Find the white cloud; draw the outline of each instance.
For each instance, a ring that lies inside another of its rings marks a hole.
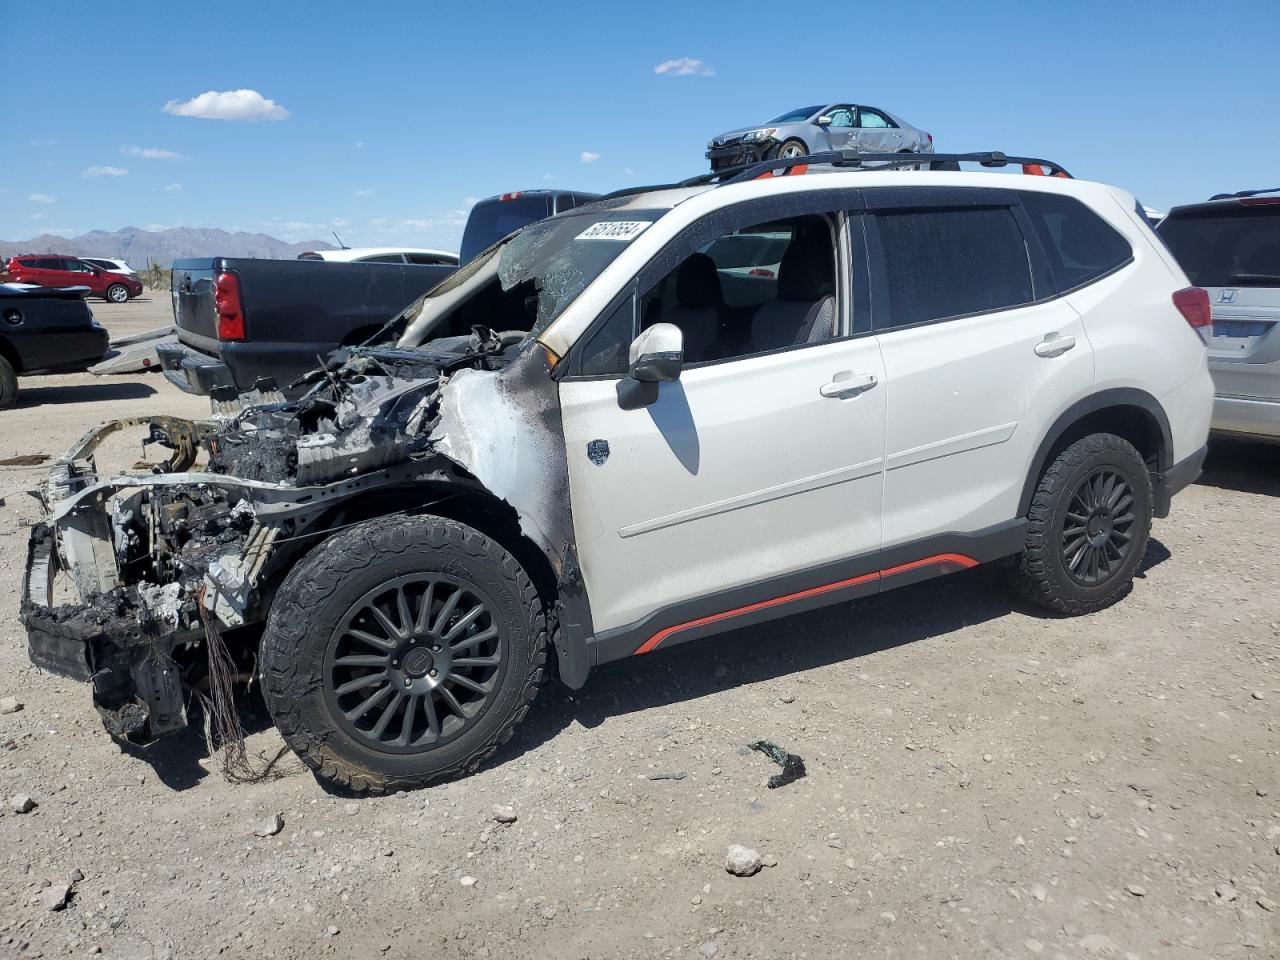
[[[164,107],[164,111],[173,115],[218,120],[245,120],[249,121],[272,120],[284,120],[290,116],[289,111],[274,101],[251,89],[240,89],[228,91],[208,91],[186,101],[169,100]]]
[[[31,219],[34,221],[40,221],[46,219],[46,215],[42,213],[35,213],[37,214],[32,214]]]
[[[542,180],[549,181],[554,179],[554,175],[549,172],[543,174]]]
[[[173,151],[157,148],[145,148],[134,145],[124,145],[119,149],[123,155],[145,159],[162,160],[179,160],[184,159],[183,155]]]
[[[583,164],[591,164],[601,159],[601,153],[590,151],[583,151],[581,154],[580,159]]]
[[[105,176],[117,177],[127,175],[128,169],[111,166],[94,166],[86,169],[82,175],[86,178]]]
[[[163,192],[172,193],[183,191],[183,184],[174,182],[157,188],[155,188]]]
[[[358,150],[364,147],[364,141],[356,141],[354,145]]]
[[[351,221],[347,219],[339,217],[336,217],[331,220],[331,225],[335,227],[344,227],[349,225]]]
[[[30,193],[27,198],[30,202],[49,204],[56,202],[56,198],[52,196],[42,193]]]
[[[666,60],[654,66],[654,73],[660,75],[685,76],[693,75],[708,76],[714,75],[714,70],[704,64],[702,60],[694,58],[684,57]]]
[[[631,177],[635,177],[635,172],[632,168],[628,167],[624,167],[621,172],[624,176]]]
[[[358,197],[365,197],[374,196],[375,190],[371,188],[362,188],[354,191],[354,195]]]

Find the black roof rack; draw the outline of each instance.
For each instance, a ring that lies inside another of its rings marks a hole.
[[[650,192],[711,184],[724,185],[752,180],[771,173],[781,173],[799,166],[821,165],[856,168],[871,164],[867,169],[883,170],[887,168],[925,165],[932,170],[957,171],[962,163],[974,163],[993,168],[1015,165],[1036,167],[1047,176],[1071,176],[1062,165],[1045,159],[1004,155],[997,151],[966,153],[864,153],[853,151],[830,151],[790,158],[769,160],[735,166],[689,178],[678,182],[626,188],[605,195],[599,199],[605,201]]]
[[[1280,187],[1263,189],[1247,190],[1231,193],[1225,193],[1217,194],[1209,198],[1210,201],[1229,199],[1237,199],[1246,198],[1263,194],[1274,193],[1280,193]]]

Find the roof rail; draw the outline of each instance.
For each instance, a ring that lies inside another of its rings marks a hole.
[[[859,168],[866,164],[874,165],[864,169],[883,169],[906,166],[927,166],[932,170],[959,170],[960,163],[974,163],[993,168],[1011,165],[1022,166],[1027,173],[1070,178],[1071,176],[1062,165],[1045,159],[1011,156],[995,151],[958,154],[948,153],[863,153],[855,151],[830,151],[815,154],[743,164],[696,176],[678,182],[625,188],[602,196],[599,200],[604,201],[650,192],[712,184],[720,186],[762,178],[769,175],[787,175],[788,171],[802,172],[812,165]]]
[[[1209,201],[1228,199],[1235,199],[1244,198],[1271,193],[1280,193],[1280,187],[1263,189],[1247,190],[1231,193],[1221,193],[1210,197]]]

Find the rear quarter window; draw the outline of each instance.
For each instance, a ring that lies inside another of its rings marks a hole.
[[[1067,292],[1097,280],[1126,263],[1132,258],[1132,250],[1127,240],[1083,203],[1071,197],[1041,192],[1020,191],[1021,199],[1053,272],[1059,292]]]
[[[889,304],[887,312],[877,310],[874,324],[876,328],[897,327],[993,311],[1031,303],[1034,298],[1026,241],[1009,207],[966,207],[878,211],[874,215],[881,246]]]
[[[1194,285],[1209,287],[1271,287],[1280,286],[1280,205],[1225,205],[1221,207],[1170,213],[1161,224],[1158,232]]]

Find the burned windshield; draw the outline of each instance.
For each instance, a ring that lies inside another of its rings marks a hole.
[[[596,210],[586,208],[533,224],[492,247],[429,292],[401,315],[408,319],[408,326],[398,345],[413,348],[431,339],[469,333],[473,326],[481,325],[497,331],[522,331],[535,337],[547,328],[608,265],[666,210]]]

